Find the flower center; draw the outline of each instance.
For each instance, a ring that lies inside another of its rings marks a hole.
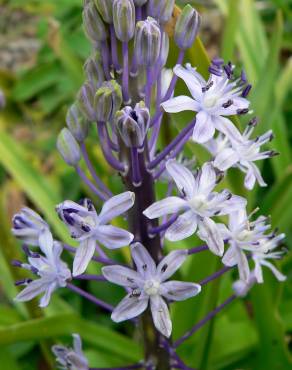
[[[205,108],[213,108],[217,103],[218,99],[218,95],[214,94],[206,94],[206,95],[203,102]]]
[[[147,295],[151,296],[152,295],[157,295],[159,292],[160,287],[160,283],[158,281],[154,280],[146,280],[144,286],[144,291],[145,291]]]
[[[199,195],[194,197],[189,201],[190,208],[197,213],[201,214],[202,213],[207,209],[207,205],[205,197],[203,195]]]

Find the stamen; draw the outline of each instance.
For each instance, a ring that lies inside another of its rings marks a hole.
[[[222,105],[223,108],[227,108],[231,106],[233,104],[233,100],[229,99],[227,102]]]
[[[242,92],[241,96],[244,98],[246,98],[250,92],[252,88],[252,85],[250,84],[248,84],[244,89]]]
[[[249,111],[249,109],[247,108],[243,108],[245,109],[239,109],[235,112],[239,115],[243,115],[248,113]]]
[[[204,93],[210,89],[214,84],[214,83],[215,82],[211,81],[204,87],[202,87],[202,92]]]
[[[19,280],[15,282],[15,286],[27,285],[33,281],[32,279],[28,278],[20,280]]]
[[[208,71],[212,74],[217,76],[220,77],[222,76],[222,69],[220,69],[214,65],[210,65],[212,66],[209,66]]]
[[[161,272],[165,272],[167,270],[168,266],[167,264],[164,264],[161,269]]]

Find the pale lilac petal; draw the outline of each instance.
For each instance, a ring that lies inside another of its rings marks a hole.
[[[31,300],[46,290],[48,286],[48,281],[45,279],[39,279],[33,281],[26,286],[15,298],[15,300],[21,302],[25,302]]]
[[[179,269],[186,259],[188,255],[188,254],[187,250],[176,250],[171,252],[165,257],[162,260],[158,265],[157,268],[157,275],[160,281],[164,281],[168,279],[171,276]]]
[[[39,235],[39,246],[42,252],[48,257],[52,256],[53,248],[53,237],[49,229],[46,228],[42,230]]]
[[[111,266],[106,266],[102,268],[102,273],[107,280],[115,284],[126,287],[136,288],[143,285],[143,280],[139,274],[135,271],[126,267],[118,265],[115,265]]]
[[[237,257],[237,261],[240,279],[244,281],[249,281],[250,271],[247,257],[243,251],[238,248],[236,248]]]
[[[150,296],[150,304],[153,321],[155,326],[157,330],[165,336],[170,337],[172,330],[172,323],[170,318],[169,311],[167,305],[163,299],[158,295],[154,296]]]
[[[171,281],[161,284],[161,294],[166,298],[170,300],[177,301],[181,301],[190,298],[199,294],[201,290],[201,286],[198,284],[188,282],[174,281]]]
[[[226,108],[220,108],[215,112],[219,115],[227,116],[232,115],[236,115],[238,110],[245,109],[246,109],[249,107],[250,103],[248,100],[242,97],[238,96],[239,97],[233,97],[232,100],[233,103],[230,107]]]
[[[236,164],[238,162],[239,158],[236,152],[231,148],[227,148],[219,152],[219,153],[215,158],[214,162],[214,167],[215,167],[222,171],[225,171]]]
[[[251,167],[249,167],[246,174],[244,181],[244,185],[248,190],[252,190],[255,184],[256,180],[256,178],[253,171]]]
[[[198,173],[196,179],[196,193],[198,194],[202,194],[206,196],[213,190],[216,185],[216,173],[212,163],[208,162],[203,165],[201,169]]]
[[[130,244],[134,238],[133,234],[129,232],[118,227],[117,227],[110,225],[101,225],[96,228],[95,238],[96,237],[97,238],[99,242],[105,246],[110,249],[114,249],[119,248],[126,246]]]
[[[288,278],[280,272],[272,263],[265,260],[262,260],[260,261],[261,265],[268,267],[272,272],[277,279],[277,280],[282,281],[284,281]]]
[[[145,210],[144,209],[143,213],[147,218],[152,219],[158,218],[165,215],[175,213],[179,211],[187,208],[187,202],[183,199],[182,199],[178,197],[172,196],[164,199],[160,201],[158,201],[154,203],[149,207]]]
[[[232,195],[230,199],[226,199],[226,196],[225,192],[227,191],[223,191],[216,196],[214,203],[214,205],[216,200],[217,204],[217,207],[219,212],[218,215],[226,215],[232,213],[233,213],[246,207],[248,201],[244,198],[236,195]]]
[[[161,106],[166,112],[171,113],[176,113],[184,111],[193,111],[197,112],[199,108],[199,106],[197,102],[193,99],[187,96],[179,96],[171,99],[161,104]]]
[[[127,211],[133,206],[135,199],[135,194],[132,192],[128,191],[121,194],[114,196],[105,202],[102,208],[101,212],[99,216],[100,222],[101,224],[105,224],[107,223],[114,218],[118,216],[119,216]]]
[[[226,240],[231,237],[231,234],[229,230],[226,226],[225,224],[217,224],[217,226],[224,241],[225,240]]]
[[[213,138],[215,131],[215,127],[213,121],[212,116],[208,114],[204,111],[201,111],[197,114],[196,119],[196,123],[193,131],[193,135],[192,138],[195,142],[200,143],[204,143],[208,141]]]
[[[224,255],[222,259],[222,263],[227,266],[231,267],[236,265],[237,263],[237,257],[236,246],[231,245]]]
[[[82,274],[86,269],[92,258],[94,254],[96,244],[94,239],[90,238],[81,242],[77,249],[74,259],[73,264],[73,276],[77,276]]]
[[[73,347],[75,352],[79,355],[83,355],[82,344],[81,339],[79,334],[72,334],[73,338]]]
[[[149,298],[148,297],[142,298],[137,297],[130,294],[128,294],[118,305],[114,310],[112,313],[111,317],[113,321],[118,323],[127,320],[131,319],[138,316],[145,311],[148,305]]]
[[[175,160],[169,160],[166,164],[166,168],[168,172],[175,182],[178,188],[181,193],[186,195],[188,197],[186,198],[191,198],[194,194],[195,181],[194,176],[190,170]]]
[[[216,224],[213,220],[207,217],[204,217],[202,221],[199,222],[199,232],[198,234],[200,238],[206,242],[209,248],[215,255],[222,256],[224,252],[224,242],[219,229]]]
[[[263,275],[263,273],[261,265],[259,261],[255,259],[254,261],[255,263],[255,268],[254,270],[255,276],[257,283],[261,284],[262,283],[264,282]]]
[[[49,285],[48,285],[47,289],[46,289],[44,294],[40,300],[40,301],[39,307],[43,307],[41,308],[47,307],[50,301],[51,297],[51,296],[53,292],[57,287],[56,282],[53,282]]]
[[[155,275],[156,269],[156,265],[154,261],[145,247],[140,243],[134,243],[131,247],[131,251],[132,257],[135,263],[137,270],[142,277],[145,278],[149,277],[150,278]]]
[[[268,186],[267,185],[264,180],[260,172],[260,171],[257,166],[253,163],[249,163],[249,165],[252,170],[257,181],[260,186],[264,187]]]
[[[192,210],[186,212],[179,216],[175,222],[167,229],[165,236],[167,240],[172,241],[177,241],[185,239],[194,234],[197,228],[197,217]]]
[[[235,231],[239,228],[237,227],[242,227],[242,225],[246,225],[248,221],[247,213],[245,208],[244,208],[237,210],[237,211],[230,214],[229,217],[229,228],[231,231]]]
[[[224,117],[218,116],[214,119],[214,124],[217,130],[221,132],[226,136],[228,137],[228,139],[236,145],[242,143],[244,139],[243,138],[240,132],[232,122],[228,119]]]
[[[174,68],[174,73],[179,77],[184,80],[190,92],[194,99],[199,100],[202,96],[202,87],[206,85],[206,83],[202,78],[200,74],[198,73],[193,69],[192,70],[184,68],[182,65],[176,65]]]

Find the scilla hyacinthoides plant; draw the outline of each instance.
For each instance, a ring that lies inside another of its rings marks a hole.
[[[261,151],[261,146],[272,139],[272,132],[253,138],[252,133],[258,120],[252,118],[243,133],[231,122],[230,116],[250,114],[248,96],[251,87],[243,71],[237,78],[234,64],[216,58],[211,62],[209,79],[204,79],[191,64],[185,64],[185,52],[194,42],[200,27],[200,14],[188,4],[175,21],[174,40],[179,50],[178,60],[172,72],[164,68],[168,59],[169,41],[165,28],[174,10],[174,0],[88,0],[84,2],[83,18],[85,32],[92,44],[92,54],[85,63],[86,79],[67,115],[67,127],[62,130],[57,141],[57,147],[66,163],[73,167],[91,191],[100,198],[100,204],[95,205],[88,198],[78,202],[67,200],[56,206],[56,211],[78,244],[77,248],[54,240],[48,224],[32,210],[25,208],[13,218],[13,234],[24,242],[23,249],[28,258],[28,263],[14,261],[13,265],[30,270],[36,279],[26,279],[16,283],[25,286],[15,300],[27,301],[41,294],[40,306],[47,306],[54,290],[65,287],[111,313],[111,319],[117,323],[128,320],[137,327],[144,344],[144,357],[139,363],[118,369],[145,369],[149,370],[190,369],[176,353],[176,349],[210,319],[238,297],[243,297],[254,284],[263,282],[262,268],[268,267],[279,281],[286,279],[269,260],[281,258],[282,251],[274,251],[285,237],[271,231],[268,219],[262,216],[252,221],[253,213],[248,216],[246,199],[231,193],[228,189],[216,190],[217,186],[231,167],[236,167],[245,173],[244,187],[251,190],[257,181],[260,186],[267,186],[254,162],[275,155],[273,151]],[[195,298],[206,285],[234,267],[238,266],[239,280],[234,283],[232,295],[180,338],[172,338],[172,324],[169,308],[176,301]],[[113,194],[98,177],[88,155],[85,144],[90,124],[96,124],[100,147],[109,166],[121,176],[125,188],[122,194]],[[222,259],[223,268],[199,282],[188,282],[169,280],[180,268],[187,258],[199,258],[198,253],[206,250]],[[109,282],[123,287],[126,295],[116,307],[81,289],[73,283],[78,279]],[[167,146],[158,153],[158,141],[164,113],[178,113],[186,110],[195,112],[192,119]],[[82,351],[80,337],[74,333],[74,349],[54,345],[53,351],[61,368],[79,370],[91,369]],[[196,169],[193,159],[185,160],[181,155],[187,142],[201,144],[211,152],[213,158]],[[172,250],[169,254],[164,247],[165,240],[177,242],[196,235],[206,244],[194,248]],[[129,246],[133,262],[132,266],[122,265],[108,257],[105,249],[116,249]],[[175,96],[174,91],[178,77],[188,86],[190,96]],[[155,186],[158,181],[168,182],[168,190],[164,199],[156,199]],[[86,270],[90,260],[102,264],[102,275],[87,275]],[[128,230],[111,225],[110,221],[123,214],[128,221]],[[63,248],[74,255],[72,271],[61,259]],[[92,181],[81,168],[80,161],[86,162]],[[230,220],[225,225],[220,216]]]

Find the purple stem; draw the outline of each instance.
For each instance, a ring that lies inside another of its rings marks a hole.
[[[157,227],[152,227],[154,228],[149,229],[149,235],[157,234],[162,232],[166,230],[177,220],[178,216],[178,214],[174,214],[164,223]]]
[[[235,267],[236,266],[229,267],[231,266],[225,266],[225,267],[219,270],[213,274],[207,277],[198,283],[201,285],[204,285],[216,279],[225,273],[229,271]]]
[[[90,160],[87,152],[86,147],[84,143],[81,143],[81,151],[84,159],[89,171],[91,174],[94,180],[102,191],[105,192],[110,198],[113,194],[111,192],[102,181],[98,176],[95,171],[91,161]]]
[[[119,62],[118,58],[117,49],[117,42],[113,24],[111,24],[110,27],[111,46],[111,50],[113,66],[117,73],[121,73],[122,69]]]
[[[201,246],[195,247],[188,250],[188,254],[190,255],[198,253],[202,251],[205,251],[209,249],[207,245],[203,245]]]
[[[84,274],[81,275],[73,277],[75,278],[74,279],[78,280],[82,280],[99,281],[107,281],[103,275]]]
[[[177,146],[169,156],[168,160],[174,158],[183,150],[184,146],[189,139],[189,137],[191,134],[191,132],[189,132],[185,137]],[[166,162],[164,162],[161,166],[159,170],[153,176],[154,179],[157,180],[165,170],[166,166]]]
[[[150,110],[151,105],[151,101],[152,83],[153,85],[152,77],[152,73],[151,68],[152,67],[148,66],[146,68],[146,84],[145,97],[145,101],[146,107]]]
[[[140,169],[139,160],[139,156],[137,148],[131,148],[131,156],[132,174],[132,181],[134,186],[140,186],[142,181]]]
[[[167,101],[171,96],[174,90],[178,77],[174,74],[171,81],[170,85],[165,95],[161,101],[162,102]],[[158,121],[161,116],[162,116],[164,112],[161,110],[157,110],[152,119],[151,126],[155,125]],[[184,58],[185,52],[184,50],[180,50],[178,58],[176,64],[182,64]]]
[[[103,65],[103,67],[106,79],[109,80],[111,79],[110,71],[109,66],[110,62],[109,53],[107,42],[107,40],[105,40],[101,42],[101,50]]]
[[[171,143],[165,147],[163,151],[158,154],[155,159],[151,161],[148,165],[148,169],[153,169],[163,160],[164,160],[167,155],[173,150],[174,150],[177,145],[187,137],[187,141],[188,140],[190,132],[194,127],[196,122],[196,119],[194,119],[185,127],[181,131]]]
[[[176,341],[174,343],[173,347],[176,348],[179,346],[186,340],[190,337],[205,324],[210,320],[218,313],[226,307],[224,306],[226,306],[232,302],[237,298],[236,295],[232,295],[225,301],[223,303],[207,314],[205,318],[200,321],[195,325],[187,332],[180,338]]]
[[[96,262],[107,265],[114,265],[118,264],[117,262],[108,258],[106,258],[99,256],[93,256],[92,259],[93,260]],[[64,249],[71,253],[76,253],[76,248],[70,246],[66,244],[62,244]]]
[[[118,152],[119,150],[119,145],[111,139],[110,134],[109,136],[108,126],[109,125],[105,124],[105,128],[107,140],[108,146],[109,146],[111,150]]]
[[[104,122],[98,122],[97,125],[98,132],[101,146],[103,154],[108,163],[115,169],[120,172],[124,172],[125,170],[125,166],[115,157],[113,155],[109,146],[108,146],[105,129],[106,130]]]
[[[108,199],[108,196],[106,195],[97,188],[95,186],[87,177],[86,175],[80,167],[78,164],[75,168],[76,170],[76,171],[85,184],[102,200],[105,201]]]
[[[105,310],[112,312],[114,308],[113,306],[99,299],[83,290],[76,286],[70,283],[67,283],[66,287],[95,304],[95,305],[99,306]]]
[[[136,9],[136,22],[137,22],[141,20],[142,20],[142,10],[141,6],[137,6]]]
[[[124,104],[129,104],[131,100],[130,101],[129,92],[129,55],[128,42],[123,42],[122,45],[123,65],[122,85],[123,97]]]
[[[159,121],[153,128],[152,134],[150,138],[149,142],[150,158],[153,158],[156,150],[156,146],[160,131],[161,124],[162,120],[162,116],[161,119]]]

